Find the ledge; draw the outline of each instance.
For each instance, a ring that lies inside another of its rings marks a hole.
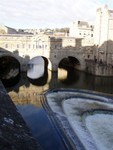
[[[37,150],[41,150],[40,146],[39,145],[35,140],[32,135],[30,130],[27,126],[21,115],[19,113],[16,107],[7,93],[0,80],[0,149],[3,150]]]

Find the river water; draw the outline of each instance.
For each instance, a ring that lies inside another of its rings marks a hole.
[[[60,69],[59,70],[58,72],[52,72],[48,70],[45,73],[40,79],[33,81],[28,79],[26,73],[22,73],[21,76],[19,83],[12,87],[6,88],[7,91],[10,96],[16,105],[19,111],[28,125],[37,141],[39,142],[43,149],[48,150],[64,150],[66,149],[64,145],[62,144],[60,139],[59,139],[57,134],[47,116],[41,105],[40,100],[41,94],[46,91],[49,90],[57,88],[64,88],[85,89],[90,90],[111,94],[113,94],[113,78],[101,77],[90,75],[86,73],[75,70],[71,68],[68,71]]]
[[[52,72],[48,70],[47,71],[40,79],[33,81],[29,80],[27,77],[26,73],[22,73],[21,76],[19,83],[18,82],[15,86],[8,88],[7,89],[7,90],[11,96],[17,95],[17,98],[20,94],[22,97],[22,94],[27,95],[29,92],[32,96],[33,92],[35,96],[36,92],[40,94],[47,90],[48,90],[56,88],[71,88],[84,89],[96,91],[106,93],[113,94],[113,77],[101,77],[92,75],[79,71],[76,70],[72,68],[71,67],[68,71],[61,69],[60,68],[58,72]]]

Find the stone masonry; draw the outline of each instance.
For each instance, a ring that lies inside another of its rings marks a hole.
[[[30,130],[29,129],[21,116],[17,110],[16,107],[6,92],[0,80],[0,150],[41,150],[41,148],[37,142],[35,140],[32,135]]]

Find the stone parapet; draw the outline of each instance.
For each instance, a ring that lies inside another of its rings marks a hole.
[[[0,80],[0,82],[0,116],[0,150],[38,150],[42,149],[40,147],[33,137],[29,129],[21,116],[18,111],[16,107],[7,93],[1,82]]]

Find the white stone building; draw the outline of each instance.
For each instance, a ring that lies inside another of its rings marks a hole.
[[[104,62],[108,64],[112,64],[113,62],[113,10],[109,10],[107,6],[107,5],[102,9],[103,8],[98,8],[96,12],[95,28],[94,33],[94,43],[97,47],[97,54],[96,54],[98,58],[99,61]]]
[[[94,26],[87,22],[83,21],[75,21],[71,23],[69,32],[69,36],[79,38],[93,38],[93,34]]]
[[[16,29],[11,28],[4,25],[0,25],[0,34],[17,34],[17,33]]]

